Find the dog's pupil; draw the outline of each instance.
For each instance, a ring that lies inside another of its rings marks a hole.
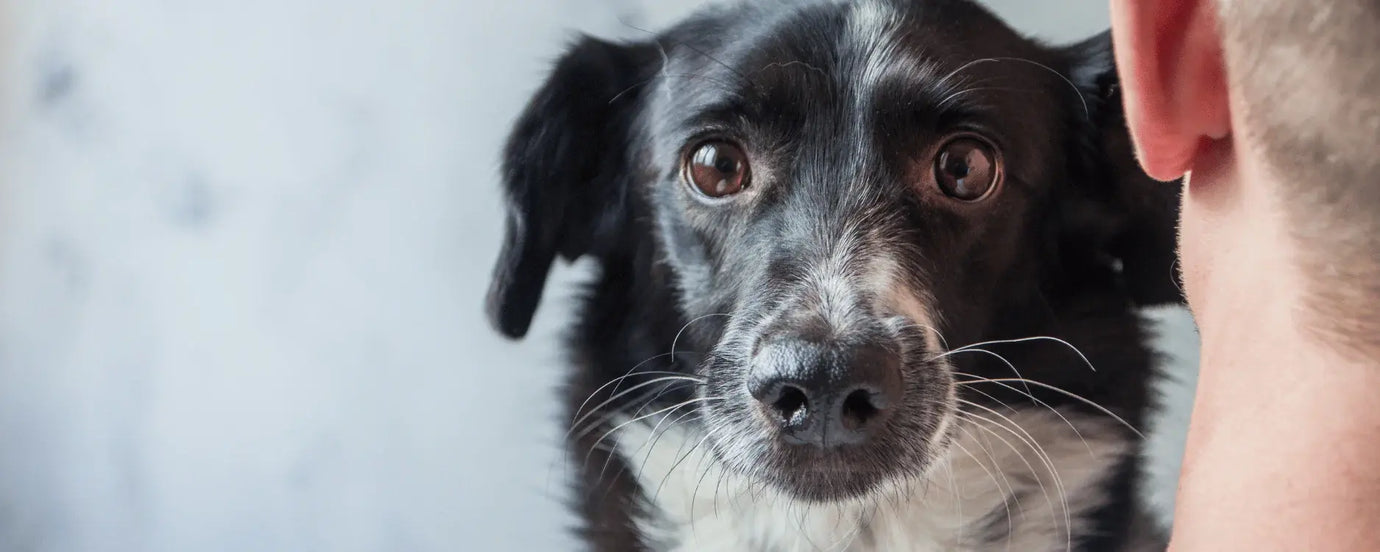
[[[951,157],[945,170],[962,183],[962,179],[968,175],[969,169],[966,158],[955,158]]]
[[[731,175],[737,171],[737,162],[729,156],[719,155],[714,161],[715,168],[720,172],[726,175]]]

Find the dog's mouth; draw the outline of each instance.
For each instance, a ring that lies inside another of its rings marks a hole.
[[[767,482],[797,499],[822,502],[859,498],[899,482],[925,476],[945,444],[949,418],[954,410],[952,373],[947,364],[920,341],[884,336],[823,340],[774,336],[760,340],[752,355],[735,369],[724,367],[710,370],[706,393],[724,398],[705,405],[706,420],[717,457],[748,479]]]

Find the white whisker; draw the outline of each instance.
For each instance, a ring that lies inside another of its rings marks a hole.
[[[674,360],[676,346],[683,332],[696,322],[705,319],[717,316],[731,316],[727,313],[712,313],[697,317],[684,324],[680,330],[678,330],[671,343],[670,354]]]
[[[574,418],[578,417],[591,400],[592,400],[602,391],[610,385],[616,385],[620,382],[628,378],[646,375],[673,375],[687,377],[699,377],[672,371],[649,371],[637,372],[636,370],[647,362],[666,356],[670,356],[670,353],[664,353],[647,359],[637,364],[626,373],[624,375],[614,378],[595,389],[575,411],[572,415],[572,425],[574,425]],[[617,392],[617,387],[611,392]]]
[[[974,65],[981,63],[1008,61],[1020,62],[1036,66],[1056,76],[1069,85],[1082,104],[1085,117],[1091,118],[1090,110],[1082,90],[1066,76],[1045,64],[1029,59],[1014,57],[989,57],[974,60],[966,63],[948,74],[938,82],[941,85],[945,84],[949,78]]]
[[[609,430],[599,437],[592,446],[597,446],[614,433],[632,424],[656,415],[672,411],[679,408],[696,403],[722,399],[719,397],[703,397],[701,398],[693,398],[675,405],[658,410],[654,412],[636,417],[620,424]],[[585,458],[585,463],[588,464],[588,453]]]
[[[671,381],[687,381],[703,385],[705,381],[705,379],[676,374],[656,378],[642,383],[622,391],[612,396],[593,408],[582,416],[572,422],[571,427],[566,434],[567,439],[586,419],[593,415],[606,406],[622,397],[639,389],[660,383]],[[644,372],[639,374],[648,374]],[[581,410],[585,407],[582,405]]]
[[[981,468],[987,473],[997,487],[999,492],[1001,491],[1001,485],[992,474],[992,472],[985,467],[982,462],[969,451],[955,440],[954,445],[958,447],[970,457]],[[1014,532],[1013,517],[1010,505],[1007,501],[1002,501],[1006,515],[1008,542],[1009,549],[1010,536]],[[1010,496],[1015,496],[1015,489],[1004,471],[997,469],[997,473],[1001,474],[1002,480],[1006,482],[1007,492]],[[992,451],[984,446],[984,451],[992,462],[994,468],[999,465]],[[957,428],[976,442],[977,438],[967,431],[968,430],[960,425]],[[1049,499],[1047,493],[1045,498]]]
[[[1067,498],[1067,491],[1063,484],[1062,478],[1054,464],[1052,459],[1035,437],[1013,420],[991,409],[973,402],[959,399],[960,402],[982,409],[1011,424],[1019,433],[1007,426],[971,412],[964,413],[966,415],[999,427],[1011,433],[1021,440],[1035,452],[1048,471],[1055,485],[1055,491],[1060,499],[1060,507],[1062,511],[1067,540],[1067,549],[1071,551],[1072,535],[1072,525]],[[1056,516],[1057,512],[1051,511],[1051,515]],[[1039,477],[1037,472],[1035,475],[1038,481]]]
[[[995,340],[976,343],[963,346],[938,355],[934,358],[941,358],[957,352],[962,352],[977,347],[996,344],[1011,344],[1035,341],[1053,341],[1061,344],[1067,347],[1077,354],[1090,369],[1095,372],[1097,371],[1095,367],[1083,353],[1076,347],[1067,341],[1056,337],[1048,336],[1032,336],[1023,338],[1000,340]]]
[[[1019,378],[981,378],[983,379],[958,382],[959,385],[969,385],[987,382],[995,383],[1000,382],[1016,382],[1021,381],[1057,392],[1084,403],[1096,409],[1100,412],[1112,418],[1144,440],[1145,435],[1128,422],[1110,410],[1086,398],[1058,387],[1034,380]]]
[[[1024,394],[1037,404],[1049,410],[1062,420],[1075,434],[1083,444],[1087,450],[1091,459],[1096,456],[1092,450],[1091,446],[1073,423],[1053,406],[1029,393],[1028,390],[1024,392],[1008,384],[997,382],[996,384],[1011,390],[1015,392]],[[1014,408],[992,395],[974,387],[969,386],[971,390],[984,396],[1003,406],[1014,411]],[[955,375],[965,376],[980,379],[986,379],[979,376],[965,372],[953,371]]]

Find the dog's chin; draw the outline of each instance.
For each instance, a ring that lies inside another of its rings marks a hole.
[[[865,471],[846,468],[824,470],[807,468],[784,470],[774,475],[777,479],[774,484],[783,493],[797,500],[813,503],[823,503],[856,501],[877,493],[895,481],[899,474],[892,470],[878,471]]]
[[[875,446],[864,446],[827,450],[811,447],[783,447],[763,454],[753,462],[758,466],[772,466],[769,473],[755,472],[757,476],[766,478],[778,491],[796,500],[813,503],[825,503],[863,500],[881,493],[907,478],[925,472],[930,454],[905,454]]]

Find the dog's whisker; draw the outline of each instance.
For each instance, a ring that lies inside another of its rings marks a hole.
[[[620,19],[620,23],[630,28],[647,34],[656,38],[654,39],[658,46],[662,51],[664,62],[663,67],[669,65],[669,58],[666,54],[663,46],[661,46],[661,41],[666,40],[674,43],[678,46],[683,47],[717,64],[742,80],[744,84],[749,86],[749,88],[755,90],[753,81],[736,69],[715,57],[692,45],[681,41],[672,41],[659,34],[632,24],[624,20]]]
[[[1094,372],[1097,371],[1095,367],[1082,351],[1067,341],[1056,337],[1048,336],[1032,336],[1023,338],[987,341],[967,345],[947,351],[934,358],[941,358],[948,355],[969,350],[976,347],[999,344],[1013,344],[1037,341],[1052,341],[1064,345],[1070,349],[1080,357],[1088,368]]]
[[[626,454],[628,461],[633,458],[644,448],[648,448],[647,453],[638,469],[635,479],[640,480],[650,458],[654,453],[658,443],[664,435],[684,419],[697,413],[696,409],[691,409],[678,417],[663,429],[657,430],[670,416],[670,412],[652,429],[649,439],[636,449]],[[616,477],[627,469],[628,465],[625,460],[621,469],[613,475]],[[708,397],[718,401],[723,397]]]
[[[992,476],[990,470],[983,465],[981,461],[960,443],[956,441],[951,445],[956,447],[970,458],[977,465],[996,483],[995,477]],[[963,529],[967,525],[961,521],[963,518],[961,506],[963,501],[961,497],[957,500],[959,510],[958,515],[960,522],[958,530],[955,537],[957,546],[961,546]]]
[[[1003,356],[995,352],[985,349],[980,348],[975,345],[969,345],[949,352],[951,353],[958,352],[979,352],[987,354],[994,357],[1008,367],[1014,373],[1017,378],[1024,378],[1024,375],[1007,359]],[[1026,390],[1027,394],[1034,396],[1027,385]]]
[[[637,423],[650,417],[669,412],[682,407],[701,402],[709,402],[715,400],[721,400],[721,397],[703,397],[699,398],[693,398],[671,406],[660,409],[654,412],[636,417],[619,424],[606,432],[595,441],[593,445],[598,445],[613,434],[632,424]],[[586,454],[585,463],[588,464],[588,456]]]
[[[649,407],[654,406],[663,395],[688,383],[677,381],[673,381],[646,392],[630,400],[628,404],[640,404],[631,416],[638,416]],[[618,410],[614,410],[605,413],[597,419],[585,421],[582,426],[577,426],[581,429],[572,428],[570,440],[579,441],[608,422],[627,413]],[[592,415],[599,413],[599,410],[589,412]]]
[[[824,69],[802,60],[793,60],[785,62],[776,62],[768,63],[753,73],[755,74],[763,72],[770,68],[775,67],[784,69],[794,66],[800,66],[810,71],[817,73],[822,76],[828,76]]]
[[[958,385],[970,385],[982,383],[1017,382],[1023,382],[1056,392],[1077,400],[1096,409],[1100,412],[1112,418],[1139,437],[1144,439],[1145,435],[1119,415],[1093,401],[1075,393],[1066,390],[1043,382],[1021,378],[981,378],[974,380],[957,382]]]
[[[592,400],[611,385],[615,386],[611,393],[617,392],[617,386],[623,381],[629,378],[651,375],[665,375],[680,376],[690,378],[698,378],[698,376],[672,371],[638,371],[639,368],[647,363],[662,357],[670,356],[670,353],[663,353],[649,358],[639,363],[622,375],[611,379],[592,391],[576,410],[572,416],[572,423]]]
[[[704,437],[676,460],[668,470],[666,475],[657,486],[656,491],[653,496],[652,503],[656,503],[656,500],[665,484],[674,473],[677,467],[706,441],[712,436],[712,432],[708,432]]]
[[[718,499],[724,480],[728,477],[729,473],[727,468],[725,468],[720,470],[720,476],[716,484],[713,504],[716,517],[720,515],[719,504]]]
[[[676,360],[674,351],[669,352],[656,355],[640,362],[622,376],[613,380],[606,382],[593,392],[586,399],[586,403],[594,398],[605,387],[613,383],[614,386],[610,393],[617,393],[623,381],[630,377],[635,377],[640,374],[671,374],[694,378],[698,378],[704,382],[707,382],[707,378],[694,374],[677,371],[638,371],[639,368],[649,362],[661,358],[670,357],[673,364]],[[715,352],[699,352],[694,354],[698,354],[713,358],[719,356]],[[683,351],[679,354],[692,354],[692,352],[687,351]]]
[[[956,446],[967,455],[981,468],[987,473],[1000,492],[1001,484],[988,468],[974,455],[959,443],[955,441]],[[1012,534],[1014,530],[1013,523],[1013,514],[1008,501],[1001,501],[1005,509],[1008,535]],[[1016,490],[1004,471],[998,468],[996,473],[999,473],[1007,488],[1006,494],[1010,496],[1016,496]],[[995,468],[1000,465],[993,452],[984,445],[980,444]],[[960,424],[956,427],[976,443],[978,439],[964,427]],[[1046,492],[1046,499],[1050,498]]]
[[[954,505],[958,520],[958,528],[955,534],[955,547],[962,549],[963,528],[967,524],[964,522],[962,489],[954,473],[953,468],[952,461],[946,458],[944,462],[944,466],[949,477],[951,493],[954,498]]]
[[[999,420],[1008,423],[1010,427],[998,424],[991,419],[971,411],[964,412],[963,415],[980,421],[1000,426],[1011,432],[1011,427],[1021,432],[1016,436],[1037,452],[1037,456],[1056,479],[1056,486],[1061,482],[1051,456],[1045,450],[1038,440],[1017,422],[1009,417],[995,410],[980,404],[964,399],[957,399],[961,404],[980,409],[994,416]],[[1058,489],[1062,496],[1063,490]]]
[[[996,383],[1000,386],[1025,395],[1038,405],[1048,409],[1063,421],[1076,435],[1088,451],[1090,458],[1096,458],[1091,446],[1074,424],[1056,408],[1026,391],[1022,391],[1015,387],[1005,383]],[[978,393],[1015,412],[1015,408],[994,396],[975,387],[967,386],[968,390]],[[980,376],[964,372],[954,371],[955,375],[981,379]]]
[[[677,473],[677,468],[682,461],[694,452],[703,441],[693,446],[687,451],[685,447],[690,443],[685,439],[679,439],[675,452],[670,456],[673,458],[679,458],[666,473],[658,487],[658,498],[660,489],[672,475]],[[681,456],[683,451],[686,456]],[[655,496],[652,503],[655,503]],[[709,437],[706,434],[706,439]]]
[[[1036,397],[1027,384],[1023,383],[1024,389],[1023,393],[1038,405],[1045,407],[1051,411],[1068,425],[1088,450],[1090,457],[1094,456],[1091,447],[1078,429],[1062,413],[1044,401]],[[986,349],[982,349],[974,345],[966,346],[965,351],[983,352],[995,357],[1007,366],[1020,378],[1025,378],[1008,359],[997,353]],[[971,377],[980,377],[973,374],[955,371],[955,375],[963,375]],[[1013,386],[1002,383],[1002,386],[1010,388]],[[1023,391],[1012,389],[1018,392]]]
[[[951,93],[936,103],[937,109],[943,109],[963,95],[968,93],[987,92],[1022,92],[1029,93],[1033,90],[1023,88],[1003,87],[972,87],[958,90]]]
[[[589,412],[591,414],[606,405],[625,395],[625,392],[619,392],[619,388],[627,378],[645,374],[667,374],[693,380],[700,384],[705,384],[708,380],[702,376],[670,371],[637,371],[640,367],[653,360],[669,356],[674,363],[676,359],[676,345],[682,333],[695,322],[713,316],[723,314],[715,314],[698,317],[684,324],[676,334],[669,352],[653,356],[639,363],[622,376],[618,377],[606,382],[589,395],[576,411],[575,416],[579,416],[581,411],[605,388],[611,385],[615,387],[609,392],[614,395]],[[713,357],[716,353],[698,353]],[[580,422],[574,422],[571,427],[578,426]]]
[[[606,445],[609,453],[604,462],[596,479],[596,488],[599,483],[604,482],[607,470],[612,461],[617,457],[622,456],[619,471],[612,475],[607,485],[604,496],[606,497],[614,488],[613,480],[617,479],[627,468],[628,462],[632,460],[641,447],[631,452],[620,451],[616,444]],[[674,409],[661,418],[651,432],[652,437],[642,444],[646,446],[648,442],[652,442],[659,437],[657,433],[657,428],[674,414]],[[678,420],[689,414],[693,413],[695,409],[690,409],[686,414],[682,414]]]
[[[686,79],[698,79],[721,85],[728,85],[725,81],[703,75],[690,73],[658,73],[658,75],[635,83],[622,90],[610,98],[607,103],[611,105],[615,103],[624,96],[636,89],[653,83],[660,79],[668,81],[679,78]]]
[[[1024,58],[1008,56],[1004,57],[991,57],[975,59],[964,64],[947,75],[940,81],[941,85],[960,72],[980,63],[1003,62],[1008,61],[1024,63],[1038,67],[1056,76],[1071,88],[1075,96],[1079,98],[1085,117],[1091,120],[1091,111],[1084,96],[1084,92],[1066,76],[1058,71],[1040,62]]]
[[[590,417],[606,406],[631,393],[649,386],[669,382],[690,382],[699,386],[705,383],[704,379],[676,374],[663,376],[644,382],[619,392],[592,408],[582,416],[577,413],[578,418],[572,422],[571,429],[567,432],[566,437]]]
[[[614,483],[622,474],[626,473],[629,467],[629,462],[633,461],[642,448],[648,448],[648,452],[633,479],[640,480],[642,473],[645,469],[646,462],[655,451],[657,444],[664,435],[683,419],[696,413],[695,409],[691,409],[676,418],[665,428],[658,431],[659,426],[670,418],[675,412],[674,410],[661,417],[656,427],[652,429],[648,439],[636,449],[630,452],[618,450],[617,445],[610,447],[611,454],[605,461],[596,480],[598,482],[604,481],[605,475],[614,455],[620,456],[620,468],[609,478],[604,495],[605,500],[614,487]]]
[[[987,424],[993,424],[992,420],[966,412],[959,412],[958,417],[964,420],[986,434],[999,440],[1015,453],[1017,457],[1033,477],[1037,485],[1041,490],[1046,500],[1051,512],[1055,512],[1056,508],[1053,503],[1049,492],[1045,486],[1039,470],[1034,467],[1019,447],[1014,446],[1010,441],[988,427]],[[1041,459],[1040,451],[1032,448],[1036,453],[1037,459]],[[1013,493],[1012,497],[1019,505],[1019,500]],[[1030,443],[1022,441],[1029,446]]]
[[[670,350],[670,354],[674,360],[676,350],[676,346],[685,330],[695,323],[702,320],[714,317],[731,316],[727,313],[712,313],[696,317],[685,323],[677,332],[672,340]]]
[[[715,466],[715,463],[712,459],[713,447],[711,446],[709,451],[701,456],[701,464],[705,464],[703,472],[697,481],[691,495],[689,514],[689,518],[691,522],[691,529],[694,533],[696,520],[695,511],[697,501],[698,493],[705,479]],[[707,434],[712,435],[712,430]],[[717,501],[717,494],[715,498]]]
[[[1068,504],[1068,489],[1064,485],[1064,478],[1058,470],[1053,458],[1038,439],[1017,422],[1003,414],[977,403],[964,401],[971,406],[979,408],[994,416],[1006,424],[999,424],[973,413],[965,414],[995,425],[1016,436],[1035,450],[1035,455],[1049,470],[1050,479],[1054,479],[1054,488],[1060,499],[1060,507],[1063,511],[1065,536],[1067,540],[1065,547],[1071,552],[1074,539],[1074,526],[1072,526],[1072,513]]]
[[[626,453],[627,459],[623,462],[623,466],[615,476],[616,477],[627,469],[627,461],[633,459],[645,447],[647,451],[634,476],[634,480],[640,480],[647,464],[661,439],[666,433],[687,417],[695,414],[696,410],[692,408],[676,418],[663,430],[660,426],[670,418],[669,414],[663,417],[652,429],[650,433],[650,438],[636,449]]]
[[[962,399],[957,399],[962,403],[991,413],[1011,425],[1010,427],[972,412],[965,412],[966,416],[994,425],[1011,433],[1034,450],[1038,458],[1045,467],[1054,483],[1056,493],[1059,497],[1070,549],[1072,537],[1071,518],[1067,501],[1067,491],[1065,487],[1051,456],[1047,453],[1037,439],[1012,419],[984,406]],[[1051,511],[1052,516],[1058,513]],[[1036,476],[1038,482],[1038,472]]]
[[[935,327],[923,324],[907,319],[903,328],[916,328],[933,333],[940,342],[942,347],[946,350],[950,350],[947,340],[941,332]]]

